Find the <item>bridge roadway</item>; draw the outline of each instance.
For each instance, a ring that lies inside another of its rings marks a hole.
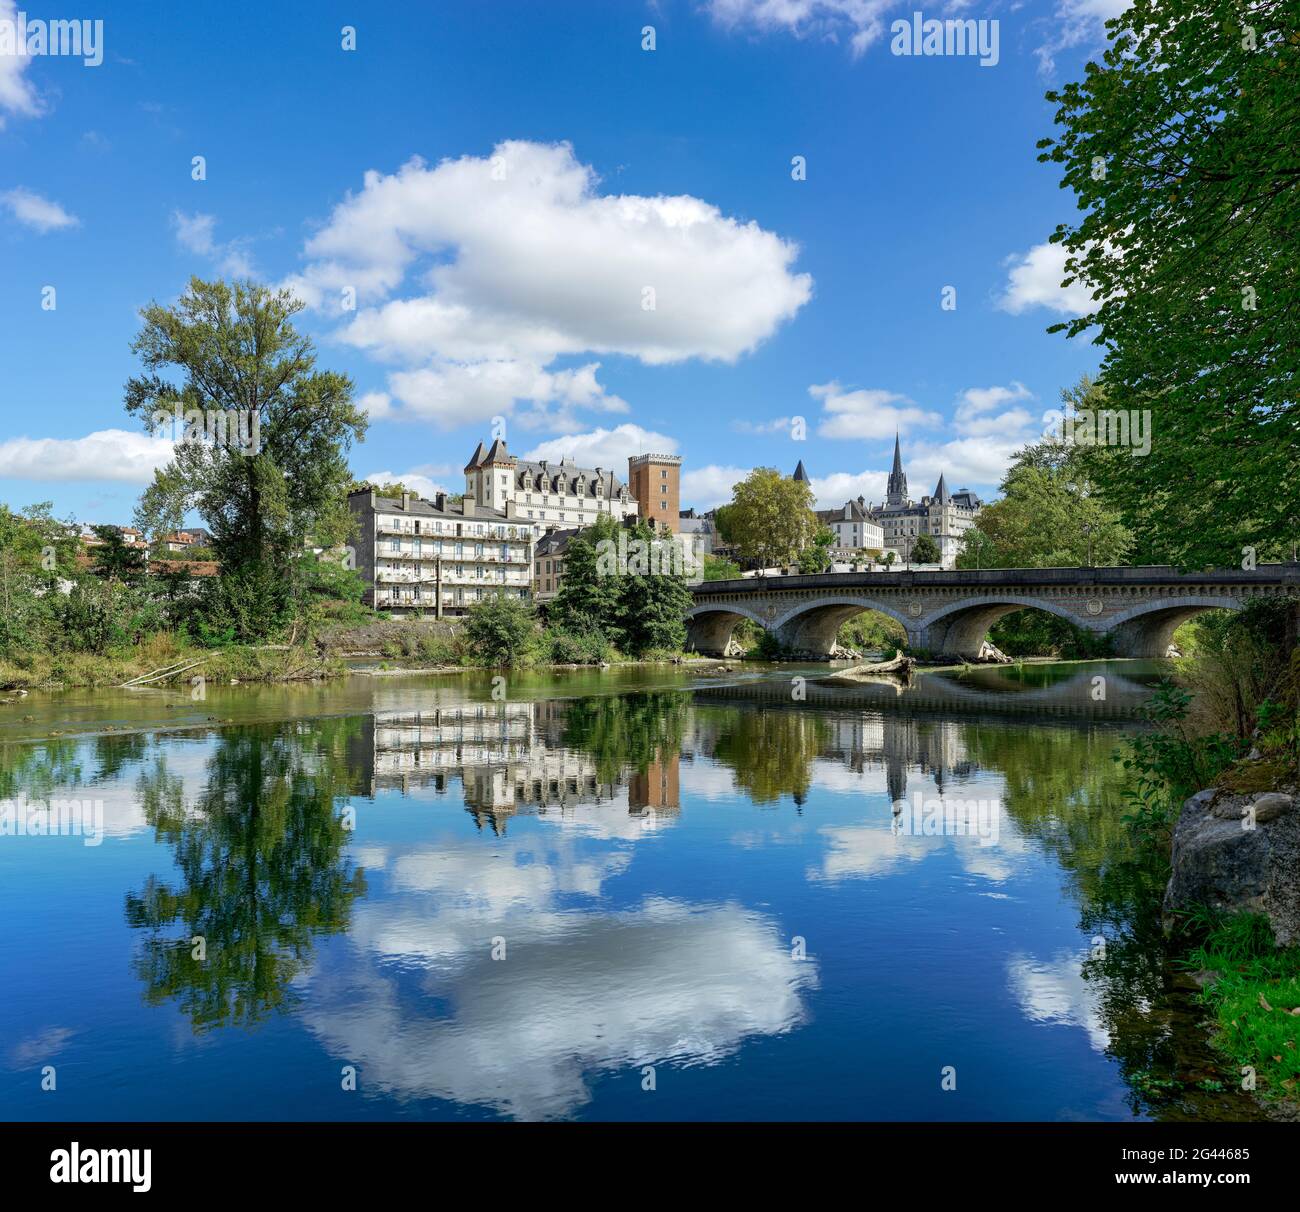
[[[1300,612],[1300,563],[1273,563],[1250,570],[1228,568],[1182,573],[1168,566],[835,573],[745,578],[697,583],[693,588],[694,604],[687,613],[688,647],[703,654],[724,655],[736,624],[746,617],[773,634],[791,654],[807,659],[828,659],[841,624],[864,610],[876,610],[904,626],[909,648],[953,658],[974,658],[994,621],[1013,611],[1035,607],[1091,631],[1112,636],[1116,655],[1130,657],[1164,657],[1178,625],[1206,609],[1241,609],[1252,600],[1284,598]]]

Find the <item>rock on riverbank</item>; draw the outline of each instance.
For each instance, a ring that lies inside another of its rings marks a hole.
[[[1300,807],[1293,792],[1234,794],[1210,787],[1185,801],[1175,828],[1171,858],[1172,872],[1163,904],[1166,926],[1172,925],[1174,913],[1200,904],[1229,912],[1246,911],[1267,915],[1279,947],[1300,942]]]

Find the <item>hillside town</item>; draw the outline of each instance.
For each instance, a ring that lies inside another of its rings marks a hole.
[[[360,486],[348,494],[348,508],[355,523],[354,566],[365,582],[364,605],[395,617],[427,612],[437,618],[462,616],[471,606],[496,595],[544,604],[556,597],[563,579],[566,549],[576,536],[603,516],[626,528],[647,521],[664,541],[677,543],[695,569],[712,559],[734,562],[743,576],[798,571],[797,566],[763,570],[721,532],[718,509],[681,508],[682,456],[652,453],[629,456],[625,481],[613,468],[579,466],[570,455],[558,461],[521,459],[509,452],[505,439],[495,439],[487,447],[480,441],[465,465],[463,493],[438,492],[429,500],[409,491],[388,497],[381,486]],[[950,493],[942,474],[932,494],[910,497],[900,441],[896,436],[885,500],[873,504],[860,496],[841,505],[812,511],[823,537],[828,570],[882,570],[904,567],[952,569],[983,502],[965,488]],[[118,526],[122,546],[147,558],[149,572],[211,577],[219,571],[210,551],[211,534],[199,526],[162,534],[152,544],[137,526]],[[105,539],[89,526],[81,533],[81,564],[91,570]],[[922,535],[931,539],[939,558],[913,558]],[[812,480],[801,459],[788,478],[812,490]]]

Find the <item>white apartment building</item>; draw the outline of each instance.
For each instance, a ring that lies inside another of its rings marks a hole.
[[[349,495],[349,506],[358,523],[355,567],[367,582],[366,604],[399,616],[423,611],[438,617],[463,614],[474,604],[499,593],[527,600],[530,596],[534,531],[532,524],[519,517],[512,503],[499,510],[477,506],[467,498],[453,503],[441,492],[432,502],[406,492],[399,498],[380,498],[373,489],[361,489]]]

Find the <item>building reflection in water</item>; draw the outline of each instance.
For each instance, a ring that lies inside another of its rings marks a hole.
[[[371,796],[391,789],[405,794],[427,787],[443,794],[452,780],[460,782],[466,807],[479,827],[504,835],[510,817],[522,813],[573,818],[583,805],[607,805],[626,796],[630,817],[651,818],[680,811],[679,750],[660,746],[643,769],[632,765],[611,778],[591,753],[561,743],[568,704],[553,702],[517,702],[513,703],[471,703],[421,710],[383,712],[367,717],[357,755],[361,782]]]

